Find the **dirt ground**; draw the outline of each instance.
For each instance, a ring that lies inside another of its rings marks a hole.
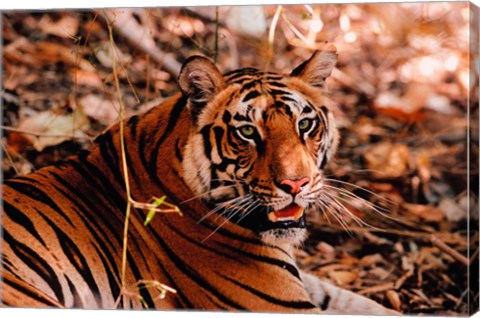
[[[339,152],[326,171],[330,185],[337,195],[337,203],[310,218],[311,234],[298,255],[299,265],[319,276],[408,314],[465,315],[478,307],[478,112],[478,73],[469,81],[471,57],[478,53],[478,46],[471,42],[469,19],[472,13],[468,3],[438,2],[428,3],[312,5],[250,7],[208,7],[29,12],[3,12],[2,96],[3,110],[2,160],[4,177],[23,175],[55,162],[88,146],[97,135],[118,119],[118,105],[113,77],[111,44],[107,25],[112,24],[116,58],[121,64],[119,76],[127,116],[149,109],[177,91],[176,78],[182,62],[193,53],[212,57],[224,72],[240,67],[254,67],[287,73],[326,42],[335,44],[339,54],[337,67],[327,82],[330,91],[329,106],[334,110],[342,136]]]

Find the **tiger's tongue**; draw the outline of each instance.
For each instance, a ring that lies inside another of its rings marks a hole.
[[[271,212],[268,215],[269,220],[273,222],[290,221],[297,221],[303,214],[304,208],[301,207],[295,204],[292,204],[280,210]]]

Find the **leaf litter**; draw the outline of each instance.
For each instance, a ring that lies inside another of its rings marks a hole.
[[[178,90],[174,80],[183,61],[192,54],[218,55],[218,65],[226,72],[238,67],[250,66],[287,73],[326,41],[336,44],[339,53],[337,66],[328,82],[329,92],[328,105],[336,115],[342,138],[338,153],[325,173],[345,210],[340,224],[326,212],[309,214],[311,234],[297,254],[299,266],[319,276],[405,313],[424,313],[440,315],[465,315],[478,306],[478,229],[469,230],[468,225],[478,221],[478,183],[473,182],[468,193],[467,180],[478,180],[477,146],[467,144],[466,133],[470,123],[467,114],[478,117],[478,88],[469,80],[469,3],[438,2],[433,3],[351,4],[267,6],[250,12],[248,29],[240,22],[246,13],[229,7],[220,7],[217,23],[215,7],[128,9],[69,11],[3,12],[3,131],[2,146],[4,154],[2,165],[4,176],[22,175],[66,157],[89,145],[91,140],[119,117],[110,58],[106,49],[110,46],[104,14],[113,17],[118,57],[120,83],[127,116],[149,109]],[[368,226],[357,225],[355,217],[362,219]],[[476,103],[469,104],[468,94],[477,99]],[[475,275],[467,276],[469,266]]]

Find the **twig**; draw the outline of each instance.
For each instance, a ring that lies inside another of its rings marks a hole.
[[[149,208],[155,212],[178,212],[181,216],[181,211],[175,206],[173,204],[163,203],[171,209],[157,209],[154,205],[138,202],[132,199],[129,180],[129,173],[126,158],[125,131],[125,110],[118,76],[117,63],[116,48],[113,36],[113,26],[115,22],[106,14],[105,18],[107,22],[108,31],[111,50],[112,65],[114,84],[116,89],[118,102],[120,107],[119,112],[119,127],[121,154],[121,161],[125,185],[125,189],[127,200],[127,204],[125,214],[123,237],[122,257],[121,264],[121,292],[115,303],[115,307],[118,307],[121,300],[122,296],[132,297],[133,295],[126,287],[127,250],[128,246],[128,230],[132,208]],[[166,292],[175,292],[175,290],[156,281],[151,281],[154,283],[154,287],[161,291],[161,295],[165,295]],[[139,282],[147,282],[143,280]],[[142,301],[141,297],[138,298]]]
[[[148,36],[148,33],[142,31],[142,26],[133,18],[131,10],[125,9],[108,9],[104,10],[107,23],[112,23],[113,28],[123,37],[138,49],[147,54],[156,62],[161,65],[170,73],[177,78],[182,64],[178,62],[173,54],[164,52],[157,47],[152,37]]]
[[[112,63],[114,83],[116,88],[117,96],[120,107],[120,117],[119,122],[122,159],[122,165],[124,174],[126,197],[130,198],[129,176],[125,158],[124,127],[124,108],[119,81],[117,73],[115,47],[113,38],[112,23],[111,19],[107,17],[107,25],[109,33],[109,38],[111,49]],[[126,283],[126,261],[127,255],[128,233],[129,221],[131,210],[131,204],[128,200],[126,209],[124,225],[123,241],[122,256],[121,279],[122,290],[125,289]]]
[[[456,260],[466,266],[470,266],[470,262],[467,257],[466,257],[462,255],[458,252],[444,243],[443,241],[434,235],[431,235],[430,238],[431,243],[438,248],[454,258]]]
[[[294,26],[292,22],[290,22],[283,11],[282,10],[281,15],[282,17],[287,24],[287,25],[294,34],[303,42],[308,46],[308,39]]]
[[[75,136],[56,134],[48,134],[39,132],[29,131],[17,128],[1,125],[0,124],[0,129],[8,131],[11,131],[24,134],[31,135],[38,137],[62,138],[69,137],[77,139],[82,139],[86,140],[91,141],[94,139],[88,136]]]
[[[271,25],[270,26],[268,40],[270,48],[272,51],[273,53],[273,48],[275,32],[276,28],[279,18],[280,14],[282,11],[282,6],[280,5],[278,5],[275,13],[272,19]]]
[[[217,6],[215,10],[215,40],[214,55],[213,59],[214,63],[216,63],[218,59],[219,49],[219,7]]]
[[[7,148],[5,144],[2,139],[1,144],[3,151],[8,159],[10,163],[10,164],[14,170],[17,176],[19,173],[18,169],[16,167],[12,157],[11,157],[10,153]]]

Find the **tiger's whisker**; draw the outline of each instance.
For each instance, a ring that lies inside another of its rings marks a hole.
[[[343,204],[337,199],[341,199],[343,198],[338,198],[332,197],[330,193],[326,193],[327,196],[331,196],[332,202],[338,207],[340,212],[344,212],[348,214],[359,226],[365,226],[373,229],[380,230],[382,229],[377,228],[370,224],[364,221],[347,208],[344,204]],[[349,203],[348,201],[344,200],[344,202]]]
[[[183,201],[181,202],[180,203],[180,204],[184,204],[185,203],[196,199],[201,198],[207,194],[211,193],[214,191],[218,191],[219,189],[223,190],[224,189],[228,189],[234,187],[236,187],[236,185],[227,185],[225,186],[217,187],[217,188],[209,190],[205,192],[199,194]]]
[[[344,189],[340,189],[332,186],[326,186],[326,188],[330,189],[339,194],[361,202],[362,203],[370,209],[374,211],[384,217],[394,221],[397,219],[388,214],[389,210],[364,199],[355,194],[350,191]],[[350,203],[352,203],[348,201],[344,202]]]
[[[336,182],[344,185],[348,185],[360,190],[364,191],[369,194],[374,196],[378,199],[382,200],[396,206],[398,205],[398,203],[384,197],[383,197],[368,189],[354,184],[349,182],[333,179],[327,178],[324,180],[335,183]]]

